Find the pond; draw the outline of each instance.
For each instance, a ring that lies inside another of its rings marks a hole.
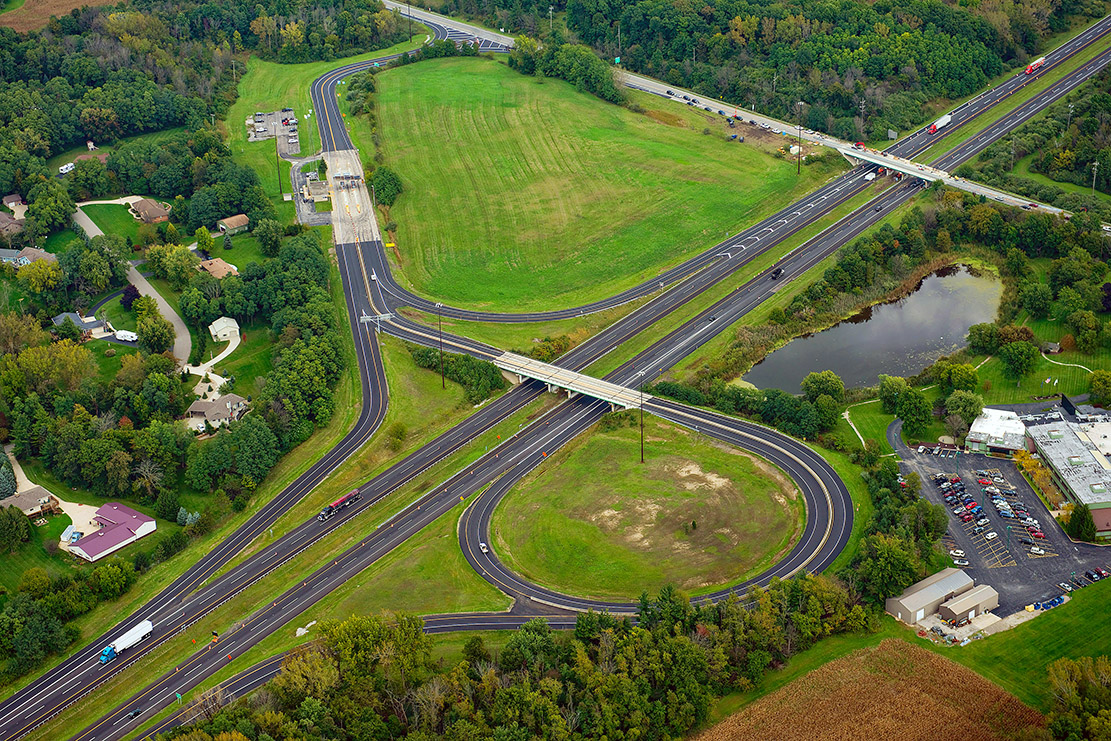
[[[812,371],[833,370],[849,388],[876,385],[879,375],[913,376],[941,356],[950,354],[965,345],[967,332],[973,324],[994,321],[1003,287],[1001,281],[993,276],[963,265],[945,267],[925,277],[911,293],[893,302],[874,305],[824,331],[799,337],[767,356],[744,376],[744,380],[760,388],[776,388],[799,394],[802,379]]]

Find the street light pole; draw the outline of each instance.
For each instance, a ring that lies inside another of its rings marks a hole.
[[[802,107],[806,104],[802,101],[798,101],[796,104],[797,120],[798,129],[797,130],[798,152],[796,156],[797,164],[797,176],[801,174],[801,113]]]
[[[411,3],[407,0],[407,7],[408,27],[409,41],[411,44],[412,38],[412,22],[411,7]]]
[[[440,365],[442,385],[442,388],[446,389],[446,384],[444,370],[443,348],[442,329],[442,310],[443,304],[438,302],[436,305],[438,321],[439,347]]]
[[[640,462],[642,465],[645,461],[644,452],[644,393],[643,382],[638,384],[640,393],[640,419],[639,423],[640,431]],[[642,370],[637,372],[635,378],[642,379],[646,372]]]

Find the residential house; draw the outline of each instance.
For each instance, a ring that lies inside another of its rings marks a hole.
[[[233,235],[247,230],[249,226],[249,218],[243,214],[237,214],[218,221],[217,224],[218,229],[224,234]]]
[[[2,202],[3,206],[9,209],[13,209],[16,206],[22,205],[23,201],[22,197],[18,194],[11,194],[3,197]]]
[[[21,264],[28,264],[40,260],[44,260],[57,263],[58,259],[56,255],[34,247],[26,247],[19,251],[18,260],[26,261]]]
[[[167,206],[148,198],[143,198],[131,205],[131,210],[139,219],[148,224],[160,223],[168,220],[169,210]]]
[[[220,258],[213,258],[215,259],[204,260],[197,266],[197,270],[206,272],[218,280],[222,279],[229,275],[238,275],[237,267]]]
[[[85,535],[68,548],[71,552],[89,561],[96,561],[155,531],[157,526],[154,519],[117,502],[109,502],[99,508],[94,516],[93,521],[101,527],[97,530]]]
[[[210,334],[214,342],[222,342],[229,341],[234,337],[238,337],[240,333],[240,329],[238,324],[235,319],[226,316],[216,319],[209,327]]]
[[[49,512],[60,512],[60,501],[52,494],[42,487],[37,485],[0,501],[0,507],[16,506],[27,516],[33,518]]]
[[[16,218],[9,213],[0,212],[0,234],[10,239],[24,230],[24,220]]]
[[[193,402],[187,410],[187,419],[191,427],[199,431],[203,431],[207,423],[213,427],[218,427],[229,423],[240,418],[247,410],[247,400],[236,394],[232,393],[224,395],[212,400],[199,399]]]
[[[104,324],[103,320],[98,320],[95,316],[90,318],[84,317],[77,313],[73,312],[64,312],[52,318],[52,321],[55,326],[61,326],[68,317],[80,330],[90,332],[94,330],[102,328]]]

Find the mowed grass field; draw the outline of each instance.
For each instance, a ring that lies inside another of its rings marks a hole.
[[[133,243],[137,240],[137,234],[141,223],[132,217],[127,206],[122,204],[93,204],[82,207],[82,211],[107,235],[117,235],[125,237],[130,237]]]
[[[418,292],[460,305],[505,310],[557,308],[601,297],[639,282],[734,233],[814,187],[833,172],[834,167],[810,166],[798,178],[793,162],[777,159],[756,145],[731,142],[721,135],[722,121],[661,98],[637,97],[652,115],[640,114],[603,102],[559,80],[528,78],[487,59],[442,59],[379,73],[378,111],[385,163],[398,172],[406,189],[389,216],[398,223],[399,278]]]
[[[652,418],[645,419],[646,464],[639,463],[639,430],[635,424],[610,431],[595,430],[555,455],[501,502],[493,518],[495,550],[508,565],[542,584],[570,594],[633,600],[644,591],[654,593],[669,583],[691,593],[700,593],[740,580],[778,559],[795,538],[804,513],[794,487],[776,468],[753,457]]]
[[[1017,732],[1045,724],[1041,715],[1001,688],[924,647],[889,638],[876,646],[863,648],[824,666],[764,697],[697,737],[698,741],[714,741],[742,738],[772,738],[788,741],[797,739],[874,738],[894,737],[925,741],[948,736],[981,740],[1014,738]]]

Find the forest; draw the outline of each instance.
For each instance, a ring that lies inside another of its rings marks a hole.
[[[1102,4],[1080,0],[1055,3],[955,4],[931,0],[861,2],[849,0],[819,2],[720,0],[689,4],[644,0],[629,3],[606,0],[568,0],[554,3],[555,12],[565,12],[566,28],[608,61],[620,58],[621,66],[715,98],[723,98],[787,120],[796,118],[795,102],[804,101],[803,124],[845,139],[885,140],[888,129],[902,131],[926,120],[928,101],[969,96],[1007,68],[1040,54],[1045,36],[1065,30],[1074,18],[1095,19],[1106,13]],[[443,11],[481,19],[492,26],[539,36],[549,32],[549,4],[516,0],[445,0]]]
[[[471,739],[676,738],[692,731],[707,719],[711,700],[718,695],[759,685],[768,671],[829,635],[869,630],[874,618],[837,579],[806,574],[747,591],[744,603],[736,596],[715,605],[695,605],[668,586],[654,599],[642,595],[635,628],[629,620],[591,612],[579,615],[574,631],[553,632],[542,618],[519,627],[496,655],[478,635],[467,641],[462,662],[443,667],[430,659],[431,641],[418,617],[399,614],[360,616],[320,626],[321,639],[287,656],[281,673],[257,693],[219,711],[210,697],[197,700],[206,720],[161,736],[184,741],[304,739]]]

